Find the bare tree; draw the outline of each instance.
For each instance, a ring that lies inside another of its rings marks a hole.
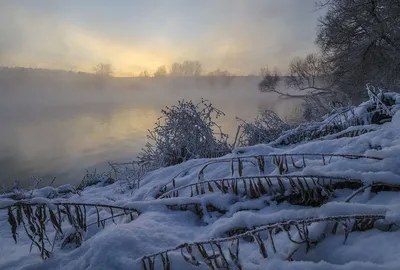
[[[260,82],[258,86],[260,91],[263,92],[271,92],[276,93],[282,96],[289,97],[301,97],[301,95],[293,95],[286,93],[284,93],[277,89],[278,83],[281,81],[282,77],[279,70],[275,67],[273,71],[272,71],[267,67],[261,69],[260,74],[262,74],[263,78],[261,82]]]
[[[163,66],[158,67],[156,71],[154,73],[154,77],[164,77],[168,75],[168,73],[166,68],[167,67],[163,65]]]
[[[145,70],[141,72],[138,77],[143,78],[149,78],[150,77],[150,73],[146,70]]]
[[[203,72],[201,63],[198,61],[185,61],[181,63],[173,63],[171,66],[170,71],[170,75],[173,76],[190,77],[194,77],[201,76],[202,72]]]
[[[319,26],[316,43],[319,45],[324,57],[332,66],[335,84],[352,92],[355,93],[364,89],[365,83],[370,82],[387,88],[392,86],[399,85],[400,71],[400,1],[396,0],[330,0],[320,4],[321,7],[327,9],[326,13],[319,21]]]
[[[289,67],[289,76],[285,80],[287,86],[295,88],[301,91],[305,90],[309,90],[311,94],[321,94],[326,92],[333,91],[333,86],[331,78],[331,74],[328,65],[322,59],[319,55],[314,53],[308,55],[304,58],[297,57],[292,60]]]
[[[320,20],[316,42],[321,50],[321,54],[311,54],[303,58],[296,58],[290,63],[289,74],[285,79],[285,86],[308,93],[304,96],[306,110],[312,118],[319,117],[324,113],[330,112],[335,105],[347,105],[358,98],[360,92],[368,82],[387,88],[400,85],[400,1],[396,0],[327,0],[320,3],[320,7],[328,10]],[[281,78],[277,72],[272,72],[267,69],[262,69],[264,78],[259,85],[260,91],[277,93],[284,96],[292,97],[293,95],[286,94],[276,90]]]
[[[169,71],[170,76],[181,76],[182,74],[182,67],[180,63],[173,63],[170,68],[170,73]]]
[[[93,67],[94,72],[97,76],[106,77],[110,77],[113,75],[114,71],[113,65],[104,63],[100,63]]]
[[[185,76],[194,76],[196,77],[201,75],[202,73],[203,72],[201,63],[198,61],[184,61],[182,64],[183,69]]]
[[[283,92],[277,89],[278,84],[283,78],[276,67],[273,72],[266,68],[262,69],[264,76],[263,80],[259,84],[259,90],[263,92],[273,92],[285,97],[304,98],[304,117],[307,121],[318,120],[324,115],[328,113],[338,105],[347,105],[351,102],[346,94],[335,86],[332,80],[332,76],[330,66],[324,62],[322,58],[316,54],[310,54],[303,58],[295,57],[289,65],[289,76],[284,77],[284,85],[289,89],[294,89],[302,92],[305,94],[298,94],[294,95]]]

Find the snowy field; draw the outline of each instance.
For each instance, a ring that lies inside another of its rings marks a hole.
[[[156,170],[135,181],[112,175],[118,182],[105,176],[95,185],[89,182],[80,191],[67,184],[58,188],[48,187],[31,191],[4,194],[0,199],[0,269],[372,269],[400,269],[400,232],[396,223],[400,225],[400,104],[399,95],[391,95],[395,103],[389,108],[380,108],[393,115],[392,121],[380,125],[352,126],[342,131],[305,142],[287,145],[283,144],[294,131],[289,131],[276,141],[267,145],[237,148],[230,154],[219,158],[191,160],[181,164]],[[355,109],[356,116],[362,116],[366,111],[360,107]],[[328,118],[323,124],[330,124]]]

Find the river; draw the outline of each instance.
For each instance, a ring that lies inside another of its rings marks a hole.
[[[190,80],[176,82],[169,80],[144,80],[116,78],[104,84],[92,84],[90,80],[78,79],[70,75],[48,77],[34,75],[22,77],[18,81],[15,77],[0,81],[0,185],[9,186],[15,180],[19,180],[22,186],[31,186],[34,182],[32,176],[43,179],[42,184],[50,183],[55,176],[55,186],[67,183],[78,184],[87,170],[108,171],[108,161],[117,162],[131,161],[135,158],[146,142],[147,130],[153,128],[161,109],[168,105],[172,105],[181,99],[198,101],[202,98],[209,100],[216,107],[226,113],[219,121],[224,132],[234,136],[238,125],[236,116],[248,121],[256,116],[259,111],[267,109],[274,110],[278,115],[291,121],[296,121],[298,114],[298,101],[280,99],[274,94],[260,93],[257,89],[258,77],[242,77],[232,78],[228,81],[213,81],[209,82]]]

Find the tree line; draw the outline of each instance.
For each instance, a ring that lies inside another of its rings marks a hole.
[[[139,73],[138,77],[146,78],[147,77],[197,77],[201,76],[220,77],[224,77],[233,76],[235,75],[226,70],[217,69],[210,72],[204,72],[202,65],[199,61],[187,60],[180,63],[176,62],[169,66],[163,65],[159,66],[154,73],[149,72],[148,70],[144,70]],[[93,70],[96,75],[103,77],[108,77],[113,76],[115,68],[111,64],[103,63],[99,63],[98,65],[94,66]]]

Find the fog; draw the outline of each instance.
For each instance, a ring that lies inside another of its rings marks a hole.
[[[236,116],[248,121],[256,116],[259,111],[269,109],[274,110],[281,117],[295,122],[297,117],[300,101],[280,99],[276,95],[258,92],[257,86],[260,77],[237,77],[215,78],[208,77],[192,78],[111,78],[104,80],[89,74],[68,72],[25,69],[2,69],[0,73],[0,152],[0,168],[2,172],[0,183],[7,186],[17,179],[25,186],[32,184],[31,176],[42,177],[45,184],[57,176],[56,185],[67,183],[78,184],[87,170],[108,171],[107,161],[129,161],[135,158],[145,143],[148,129],[152,128],[163,107],[176,104],[179,99],[198,101],[202,98],[209,100],[216,107],[224,112],[225,116],[218,120],[225,132],[234,136],[237,126]]]

